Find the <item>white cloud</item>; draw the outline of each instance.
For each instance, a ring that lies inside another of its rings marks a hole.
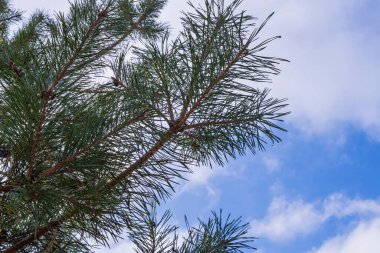
[[[194,187],[200,185],[207,185],[209,182],[210,178],[214,175],[223,173],[223,168],[217,167],[213,169],[209,167],[205,166],[201,166],[199,167],[192,167],[193,172],[186,177],[189,181],[187,182],[186,187]]]
[[[211,206],[218,202],[220,198],[220,190],[213,186],[212,179],[216,177],[221,176],[231,175],[231,173],[226,170],[226,167],[216,167],[212,168],[204,166],[196,167],[195,166],[191,168],[193,172],[189,174],[185,174],[185,178],[188,180],[180,184],[173,198],[180,197],[182,194],[191,192],[198,194],[201,192],[203,195],[205,192],[210,200],[211,201],[207,204]]]
[[[347,124],[367,133],[376,138],[380,139],[380,95],[380,73],[376,70],[380,63],[380,37],[377,24],[380,23],[380,5],[378,1],[370,0],[357,1],[301,0],[245,0],[242,5],[241,9],[248,10],[248,13],[260,18],[259,23],[274,10],[276,13],[263,32],[260,38],[265,38],[275,35],[282,35],[283,39],[272,43],[262,54],[283,57],[292,61],[281,65],[282,73],[279,77],[274,78],[274,83],[270,85],[275,96],[289,98],[290,109],[293,113],[286,119],[306,134],[323,134],[333,132],[342,136],[342,128]],[[179,14],[177,10],[187,9],[186,0],[171,0],[168,4],[163,14],[163,19],[169,21],[174,29],[180,29]],[[371,10],[366,10],[367,6],[371,6]],[[362,22],[364,14],[366,21]],[[202,1],[191,1],[195,3]]]
[[[338,235],[325,241],[320,247],[316,249],[312,249],[309,253],[376,253],[380,252],[380,218],[376,218],[368,221],[362,221],[350,231],[347,233],[342,235]]]
[[[94,252],[97,253],[123,253],[136,252],[136,245],[127,239],[126,240],[118,243],[111,244],[109,248],[107,247],[100,248],[95,250]],[[188,232],[187,229],[183,228],[179,228],[175,231],[178,237],[178,242],[177,240],[178,245],[182,245],[185,241],[188,236]],[[175,235],[174,233],[170,235],[169,234],[168,240],[173,240]]]
[[[273,90],[273,96],[289,98],[290,109],[293,113],[286,119],[306,134],[324,134],[332,132],[342,137],[341,129],[348,125],[365,132],[380,140],[380,101],[379,97],[380,91],[380,73],[376,70],[380,63],[380,33],[377,25],[380,21],[380,2],[372,0],[348,1],[312,0],[308,1],[296,0],[251,0],[243,2],[241,9],[248,10],[248,13],[260,18],[258,24],[272,12],[277,12],[262,33],[261,38],[265,38],[276,35],[282,35],[283,39],[272,43],[262,54],[277,56],[291,60],[291,63],[282,64],[280,68],[284,70],[281,75],[275,78],[273,84],[269,85]],[[161,17],[169,22],[174,29],[180,29],[179,10],[188,8],[184,0],[171,0]],[[362,21],[364,14],[366,21]],[[191,1],[195,3],[202,1]]]
[[[227,163],[224,167],[218,166],[214,166],[211,168],[207,166],[191,166],[192,173],[186,174],[184,175],[187,181],[180,184],[178,188],[174,197],[177,197],[186,192],[194,192],[197,190],[206,190],[209,197],[212,198],[219,199],[220,194],[219,190],[214,187],[212,183],[213,180],[218,177],[229,177],[237,179],[241,179],[243,174],[246,169],[243,164],[238,166],[232,166]]]
[[[271,86],[276,96],[289,98],[290,108],[292,113],[288,118],[293,124],[307,133],[324,133],[339,129],[347,123],[374,136],[380,136],[380,95],[380,73],[377,69],[380,64],[380,36],[378,23],[380,22],[380,2],[371,0],[357,1],[340,1],[318,0],[305,1],[297,0],[279,0],[259,1],[244,1],[244,9],[249,9],[249,12],[259,16],[261,20],[272,11],[276,11],[275,15],[269,23],[262,37],[281,34],[284,38],[279,41],[272,43],[264,53],[291,59],[291,63],[282,65],[283,73],[274,82]]]
[[[251,225],[252,229],[251,233],[255,236],[268,238],[273,241],[280,242],[288,241],[293,239],[300,235],[305,235],[318,228],[323,221],[323,217],[320,212],[317,211],[312,203],[306,203],[301,200],[291,202],[287,202],[284,198],[277,198],[272,201],[265,218],[261,220],[252,220]]]
[[[380,217],[380,202],[375,200],[365,199],[351,199],[341,194],[333,194],[322,201],[310,202],[306,202],[302,200],[298,200],[288,201],[287,199],[280,197],[273,200],[268,209],[266,216],[262,219],[256,219],[251,222],[251,233],[255,236],[265,238],[277,242],[288,242],[296,238],[310,234],[315,231],[327,221],[332,218],[338,219],[350,216],[367,217],[376,216]]]
[[[351,199],[341,194],[333,194],[325,199],[322,204],[323,212],[325,220],[331,217],[335,217],[340,218],[345,217],[356,214],[362,215],[371,214],[375,214],[380,215],[380,201],[369,199]]]
[[[273,42],[263,54],[283,57],[291,60],[291,63],[282,65],[283,72],[271,86],[275,95],[281,97],[288,97],[292,113],[287,119],[300,129],[309,134],[330,132],[339,129],[347,123],[380,139],[380,95],[380,73],[377,69],[380,64],[380,36],[378,24],[380,23],[380,2],[375,0],[346,1],[312,0],[308,1],[296,0],[246,0],[240,9],[247,9],[250,14],[260,17],[261,22],[271,11],[276,11],[276,15],[271,19],[261,38],[280,34],[284,37],[279,41]],[[175,29],[180,29],[180,10],[189,9],[186,0],[169,0],[160,18],[166,21]],[[68,5],[66,1],[60,1],[40,0],[36,1],[14,0],[14,5],[26,9],[34,9],[38,7],[53,10],[66,10]],[[203,1],[191,1],[196,4]]]
[[[51,14],[55,13],[53,12],[63,11],[63,12],[68,10],[69,8],[69,1],[60,0],[62,1],[41,0],[28,1],[22,0],[13,0],[11,1],[10,1],[12,5],[13,6],[19,9],[27,11],[27,15],[32,13],[36,10],[43,10],[47,11]]]
[[[265,156],[264,155],[263,160],[264,165],[268,172],[272,173],[277,171],[280,170],[280,162],[278,158],[271,156]]]
[[[135,252],[135,247],[133,243],[128,241],[125,241],[111,246],[110,248],[104,248],[96,250],[95,249],[95,253],[120,253],[131,252]]]

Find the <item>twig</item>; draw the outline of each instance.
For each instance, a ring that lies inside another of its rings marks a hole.
[[[183,128],[184,130],[193,129],[197,129],[203,127],[221,125],[238,124],[256,121],[260,119],[260,115],[258,115],[254,117],[236,119],[234,120],[214,121],[206,121],[194,124],[189,125],[185,125]]]
[[[87,41],[90,37],[92,31],[98,27],[105,18],[104,12],[107,12],[110,7],[109,5],[103,10],[98,13],[103,15],[98,15],[96,20],[91,24],[89,28],[86,32],[82,41],[79,45],[70,59],[62,68],[56,76],[44,94],[44,101],[40,115],[34,131],[33,141],[30,158],[28,164],[28,177],[31,182],[33,179],[33,169],[35,162],[36,153],[39,146],[41,140],[42,130],[43,123],[45,122],[47,109],[50,100],[54,89],[59,82],[59,81],[63,79],[66,74],[68,70],[74,63],[77,57],[79,57],[80,53],[85,45]]]
[[[97,145],[98,145],[123,129],[128,126],[129,126],[146,118],[147,111],[146,113],[146,111],[136,117],[125,122],[114,128],[106,134],[98,138],[94,141],[72,155],[64,159],[56,164],[55,166],[44,171],[39,175],[39,178],[47,178],[52,176],[56,174],[68,163],[73,161],[80,156],[87,152],[91,149]]]

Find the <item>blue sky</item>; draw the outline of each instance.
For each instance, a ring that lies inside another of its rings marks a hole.
[[[232,161],[223,168],[194,168],[194,174],[189,176],[189,181],[181,184],[171,200],[163,204],[174,212],[173,223],[183,224],[183,217],[186,213],[192,222],[198,217],[207,217],[212,209],[216,211],[220,208],[251,223],[251,235],[259,237],[254,246],[258,248],[258,253],[376,253],[380,251],[380,137],[380,2],[376,0],[266,0],[245,0],[241,7],[262,20],[273,11],[277,12],[262,34],[262,38],[281,34],[283,39],[272,42],[265,54],[287,58],[292,62],[282,65],[282,74],[268,84],[275,96],[288,98],[292,114],[286,117],[284,126],[289,131],[281,135],[283,142],[254,156],[249,154]],[[170,0],[161,17],[175,29],[179,29],[180,10],[188,9],[185,0]],[[66,1],[36,0],[14,0],[14,6],[25,9],[47,8],[51,10],[66,10]],[[127,252],[132,249],[128,241],[120,242],[111,249],[101,249],[96,252]]]

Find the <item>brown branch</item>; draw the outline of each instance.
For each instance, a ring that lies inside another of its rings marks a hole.
[[[49,86],[45,93],[45,97],[40,116],[35,128],[32,147],[31,151],[31,155],[28,164],[28,176],[31,181],[33,178],[33,168],[35,163],[35,159],[36,153],[40,143],[41,137],[42,127],[44,122],[46,118],[46,114],[48,103],[51,98],[53,91],[55,87],[63,78],[66,74],[68,70],[74,63],[76,59],[80,54],[87,41],[90,37],[92,31],[98,27],[105,18],[110,7],[110,4],[106,8],[98,13],[97,18],[90,26],[84,36],[83,40],[75,51],[73,56],[63,67],[57,75]],[[115,41],[105,48],[101,50],[97,53],[95,57],[99,57],[103,55],[111,50],[118,45],[128,37],[133,31],[133,30],[127,32],[121,37]],[[137,30],[141,29],[140,25],[141,23],[147,15],[147,7],[143,14],[139,18],[132,26]],[[88,60],[91,61],[92,59]]]
[[[15,187],[19,185],[14,183],[10,183],[8,184],[7,184],[3,186],[0,187],[0,192],[9,192]]]
[[[200,69],[206,60],[211,50],[212,46],[221,27],[221,24],[218,22],[223,22],[225,19],[221,16],[218,21],[214,30],[210,38],[206,44],[206,46],[202,52],[199,58],[200,58],[200,67],[199,65]],[[192,97],[193,93],[193,88],[194,78],[193,76],[189,84],[189,88],[187,93],[186,96],[183,107],[180,114],[180,118],[184,118]]]
[[[33,141],[30,158],[28,164],[28,176],[31,181],[33,178],[33,169],[35,162],[36,153],[40,143],[43,123],[45,122],[46,116],[47,107],[53,93],[54,88],[65,75],[70,67],[72,66],[84,46],[86,41],[90,35],[91,31],[100,25],[101,21],[107,16],[103,9],[103,11],[100,11],[97,17],[98,22],[93,22],[90,27],[85,36],[83,41],[78,47],[73,56],[64,66],[49,86],[46,92],[44,92],[44,103],[37,123],[34,132]],[[97,57],[101,56],[108,52],[114,48],[127,38],[134,30],[130,30],[117,40],[112,43],[98,52]],[[141,29],[140,25],[147,15],[148,8],[147,7],[137,21],[133,24],[133,28],[139,31]],[[14,186],[9,185],[0,187],[0,192],[7,192],[11,191]],[[107,6],[105,10],[110,7],[111,6]]]
[[[4,250],[3,253],[17,253],[17,252],[41,237],[48,232],[58,227],[65,219],[66,218],[61,218],[61,219],[51,222],[46,225],[39,227],[35,232],[30,234],[23,239],[12,246]]]
[[[54,88],[67,72],[70,67],[74,62],[76,57],[78,57],[80,50],[77,50],[73,57],[70,60],[61,70],[47,90],[45,99],[39,120],[36,126],[33,140],[33,144],[30,161],[29,159],[28,175],[32,178],[32,171],[35,161],[35,153],[39,144],[41,136],[42,126],[46,117],[46,109],[51,95]],[[33,233],[26,237],[21,241],[3,251],[3,253],[15,253],[41,237],[48,232],[56,228],[65,221],[71,217],[74,213],[65,214],[61,219],[52,222],[39,228]],[[172,131],[169,131],[158,143],[143,156],[126,170],[113,180],[108,183],[103,189],[108,189],[113,187],[131,173],[138,167],[145,162],[159,150],[174,134]],[[133,31],[129,31],[116,41],[100,51],[98,56],[102,55],[111,50],[127,38]],[[149,8],[146,8],[143,13],[133,25],[134,28],[139,31],[142,30],[140,26],[141,22],[145,19],[148,13],[147,12]],[[103,12],[102,15],[98,15],[98,18],[104,18]],[[84,46],[83,41],[80,45]],[[8,191],[8,187],[3,187],[6,188]]]
[[[191,107],[184,117],[182,118],[183,122],[180,123],[184,123],[189,117],[200,105],[203,100],[207,97],[214,87],[218,84],[226,77],[230,70],[234,65],[234,64],[240,60],[240,58],[246,56],[247,50],[248,47],[251,41],[248,41],[238,52],[232,60],[218,75],[210,84],[206,89],[198,98]]]
[[[56,237],[56,233],[54,233],[55,231],[53,232],[54,234],[52,239],[51,239],[49,243],[44,251],[44,253],[51,253],[56,245],[57,241]]]
[[[98,138],[94,141],[72,155],[57,163],[55,166],[44,171],[39,175],[39,178],[45,178],[50,177],[56,174],[68,163],[73,161],[93,148],[117,133],[126,127],[129,126],[146,118],[147,111],[146,113],[146,111],[136,117],[125,122],[114,128],[106,134]]]
[[[153,147],[149,149],[146,153],[133,163],[113,179],[106,184],[100,192],[101,193],[103,193],[113,188],[119,183],[129,176],[137,169],[140,167],[158,152],[175,134],[178,130],[176,127],[174,128],[170,130],[170,129],[157,141]]]
[[[5,18],[1,18],[0,20],[0,24],[3,22],[11,21],[11,20],[16,18],[17,19],[21,18],[22,15],[20,13],[16,13],[16,14],[9,16]]]
[[[90,25],[84,36],[82,41],[79,45],[70,59],[62,68],[55,77],[51,84],[48,87],[44,95],[44,101],[40,115],[34,131],[33,141],[30,158],[28,164],[28,176],[29,180],[33,180],[33,169],[35,162],[36,153],[39,146],[41,140],[42,130],[43,123],[45,122],[47,109],[50,100],[54,89],[59,82],[59,81],[63,79],[66,74],[68,70],[74,63],[77,58],[85,45],[87,41],[90,37],[92,32],[98,27],[105,18],[108,10],[110,6],[107,6],[104,10],[100,11],[98,15],[96,20]]]
[[[18,77],[21,77],[21,71],[17,65],[14,61],[10,60],[8,63],[8,65],[9,69],[13,71]]]
[[[162,83],[165,88],[165,97],[168,107],[168,114],[171,122],[174,122],[175,120],[174,112],[173,107],[171,100],[170,92],[168,88],[167,81],[165,77],[163,69],[162,63],[161,61],[160,67],[160,71],[159,75]]]

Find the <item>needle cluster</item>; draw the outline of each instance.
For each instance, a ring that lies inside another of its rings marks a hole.
[[[278,125],[287,113],[285,100],[271,97],[270,90],[261,84],[279,73],[278,65],[283,59],[261,55],[267,44],[278,37],[260,41],[258,36],[267,21],[257,25],[253,17],[237,9],[241,1],[235,0],[229,5],[225,5],[223,0],[205,0],[203,5],[196,6],[191,3],[192,11],[183,14],[182,20],[183,30],[173,39],[166,25],[156,20],[165,4],[166,0],[76,0],[71,2],[68,13],[57,12],[53,17],[41,11],[35,13],[12,31],[9,26],[21,20],[21,13],[11,8],[6,0],[0,1],[0,252],[90,252],[95,245],[107,245],[110,239],[118,240],[125,230],[138,252],[240,252],[251,247],[252,238],[245,236],[249,228],[238,220],[215,213],[207,222],[200,222],[199,227],[189,227],[187,237],[180,240],[174,227],[167,224],[171,213],[164,213],[161,219],[153,214],[157,203],[170,197],[178,183],[193,169],[200,165],[224,164],[230,158],[264,149],[267,143],[272,144],[280,141],[277,132],[285,130]]]

